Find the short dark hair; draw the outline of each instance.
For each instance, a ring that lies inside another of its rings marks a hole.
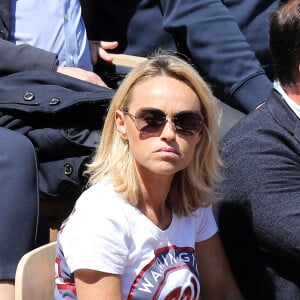
[[[298,69],[300,61],[300,0],[290,0],[278,7],[272,14],[270,18],[269,45],[270,52],[273,62],[275,77],[278,79],[282,86],[294,86],[296,83],[296,78],[299,71]]]

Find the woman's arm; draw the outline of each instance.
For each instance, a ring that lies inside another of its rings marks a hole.
[[[199,274],[201,287],[201,300],[213,299],[216,300],[242,300],[243,298],[235,281],[218,235],[217,234],[202,242],[196,243],[196,254]]]
[[[96,271],[92,270],[85,269],[81,269],[74,272],[76,290],[77,292],[77,300],[97,300],[102,299],[109,300],[122,300],[121,283],[121,276],[113,274]]]

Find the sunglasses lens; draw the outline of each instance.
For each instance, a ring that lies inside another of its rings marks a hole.
[[[161,129],[161,128],[165,123],[165,115],[162,111],[154,109],[141,109],[143,110],[138,111],[136,115],[136,125],[138,130],[144,133],[154,133]]]
[[[137,112],[135,116],[128,114],[133,118],[136,126],[139,131],[144,134],[155,134],[159,133],[167,121],[166,116],[164,112],[158,109],[150,108],[142,108]],[[197,111],[182,111],[174,116],[172,119],[175,125],[176,131],[181,134],[187,136],[191,136],[202,131],[203,125],[203,118],[201,113]]]
[[[203,127],[203,120],[202,116],[200,112],[190,112],[186,111],[188,112],[182,112],[177,114],[173,119],[175,124],[176,130],[186,135],[194,135],[197,131],[197,133],[201,132],[201,131]]]

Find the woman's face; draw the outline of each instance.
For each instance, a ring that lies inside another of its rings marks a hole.
[[[139,172],[152,173],[156,175],[172,175],[188,166],[192,160],[195,148],[201,137],[201,133],[188,130],[181,130],[199,124],[200,103],[194,91],[184,83],[171,77],[163,76],[157,76],[140,82],[134,86],[130,94],[130,102],[127,113],[116,111],[116,126],[123,139],[128,141],[130,150],[135,158]],[[169,119],[180,112],[186,112],[178,115],[177,128],[176,130],[173,121]],[[160,120],[164,120],[164,113],[169,121],[157,124],[156,120],[157,114]]]

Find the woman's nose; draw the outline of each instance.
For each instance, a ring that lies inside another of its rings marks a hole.
[[[172,119],[167,117],[166,122],[163,128],[160,136],[165,139],[167,140],[171,140],[175,138],[176,133],[176,129],[175,124],[174,124]]]

